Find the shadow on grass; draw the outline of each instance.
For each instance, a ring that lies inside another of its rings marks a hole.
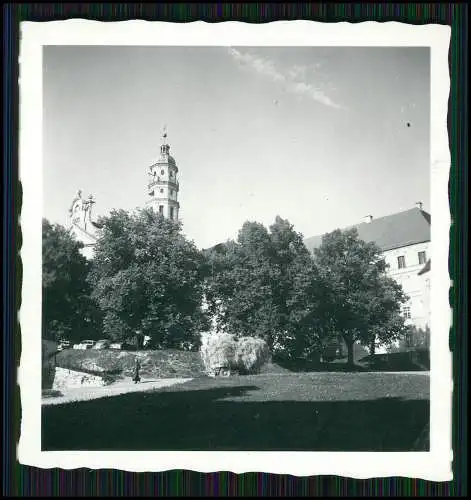
[[[292,372],[364,372],[368,371],[387,372],[403,372],[428,371],[430,367],[429,360],[427,352],[399,352],[397,353],[365,355],[355,358],[356,362],[353,366],[348,364],[345,358],[339,359],[332,362],[313,362],[298,359],[294,360],[290,360],[276,359],[275,362],[283,368]]]
[[[373,371],[428,371],[430,368],[429,355],[428,351],[421,351],[398,352],[394,353],[369,355],[359,360],[363,364]]]
[[[275,360],[276,363],[283,368],[291,372],[301,373],[302,372],[355,372],[370,371],[367,367],[361,365],[355,364],[353,366],[349,365],[345,362],[311,362],[303,360]]]
[[[201,390],[183,390],[128,394],[111,398],[42,408],[42,449],[46,451],[59,450],[192,450],[326,451],[427,451],[426,449],[414,450],[417,438],[429,421],[429,401],[388,398],[365,401],[267,401],[255,401],[259,388],[253,384],[234,387],[223,387]]]

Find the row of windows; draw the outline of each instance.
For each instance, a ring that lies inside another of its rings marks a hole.
[[[170,196],[174,197],[172,196],[174,196],[174,191],[172,188],[170,191]],[[164,189],[162,187],[160,190],[160,193],[164,194],[162,193],[164,193]]]
[[[172,178],[174,177],[174,174],[172,170],[170,170],[169,173],[169,177]],[[165,170],[162,169],[161,171],[161,175],[164,176],[165,174]]]
[[[174,211],[174,207],[170,207],[170,219],[174,219],[175,212]],[[161,205],[159,207],[159,214],[164,215],[164,207],[165,206]]]
[[[418,252],[418,264],[423,266],[426,262],[426,253],[425,251],[422,251]],[[398,268],[401,269],[406,268],[406,263],[405,256],[398,256],[397,259],[398,264]]]
[[[410,319],[411,317],[411,310],[410,306],[404,306],[403,309],[403,314],[406,319]]]

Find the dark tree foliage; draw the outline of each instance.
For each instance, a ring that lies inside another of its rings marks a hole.
[[[342,336],[348,349],[348,362],[353,365],[353,343],[358,342],[368,348],[374,343],[387,344],[403,336],[407,330],[401,310],[402,306],[407,300],[401,286],[392,278],[386,274],[386,265],[380,249],[373,243],[367,243],[359,238],[356,228],[343,231],[336,230],[324,236],[321,247],[315,250],[315,261],[323,282],[328,286],[328,293],[324,295],[323,321],[334,333]]]
[[[96,339],[100,331],[100,313],[92,299],[90,287],[86,280],[89,270],[89,262],[81,255],[80,251],[82,244],[76,241],[67,229],[57,224],[52,224],[43,218],[42,227],[42,290],[43,294],[42,309],[43,338],[56,341],[64,338],[73,341],[77,341],[87,338]]]
[[[104,332],[109,338],[122,341],[135,336],[136,331],[152,337],[152,344],[159,348],[180,348],[184,342],[198,346],[200,329],[207,329],[207,320],[201,309],[203,276],[205,268],[203,255],[181,232],[181,224],[167,219],[146,208],[132,213],[121,210],[111,212],[110,216],[100,219],[101,235],[97,243],[90,278],[94,296],[104,314]]]
[[[316,344],[317,309],[319,305],[321,288],[318,286],[316,270],[311,257],[303,242],[302,235],[294,231],[293,226],[287,221],[278,216],[268,230],[262,225],[256,222],[246,222],[240,230],[237,241],[230,241],[213,249],[208,255],[209,269],[206,290],[209,311],[215,317],[218,328],[223,329],[238,336],[251,336],[263,338],[272,350],[286,351],[292,354],[302,352]]]

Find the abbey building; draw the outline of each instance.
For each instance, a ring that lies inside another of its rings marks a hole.
[[[415,208],[377,219],[367,216],[363,222],[355,226],[361,239],[370,242],[374,242],[381,248],[391,276],[403,287],[404,291],[409,297],[409,301],[405,306],[403,312],[408,322],[422,328],[430,324],[430,312],[431,216],[422,209],[422,204],[418,203]],[[179,191],[178,168],[175,160],[171,155],[166,133],[163,133],[159,159],[149,166],[148,171],[147,194],[148,198],[145,205],[165,217],[178,222],[180,206],[178,198]],[[78,191],[69,210],[71,232],[84,244],[82,252],[88,259],[92,258],[100,227],[92,217],[92,211],[95,201],[91,195],[87,198],[82,198],[82,192]],[[322,235],[305,239],[306,247],[311,251],[322,243]]]
[[[409,298],[408,303],[404,306],[403,311],[407,323],[423,328],[430,325],[431,310],[430,305],[431,233],[431,215],[422,209],[422,203],[418,202],[414,208],[376,219],[370,215],[366,216],[363,222],[354,226],[358,232],[359,238],[365,241],[376,243],[382,251],[388,270],[389,275],[399,283]],[[312,251],[322,244],[322,235],[306,238],[305,243],[308,249]]]

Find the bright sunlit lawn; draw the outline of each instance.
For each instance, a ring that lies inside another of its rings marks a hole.
[[[288,373],[212,379],[204,377],[152,392],[134,393],[102,399],[54,406],[44,406],[42,410],[42,450],[175,450],[366,451],[426,451],[429,445],[422,440],[417,450],[417,438],[429,422],[429,376],[423,373],[361,373]]]

